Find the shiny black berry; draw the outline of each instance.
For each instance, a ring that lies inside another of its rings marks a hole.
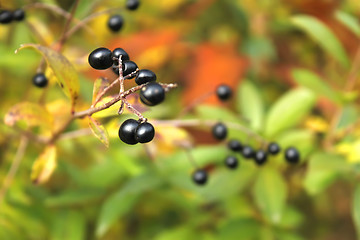
[[[140,100],[146,105],[150,106],[154,106],[164,101],[165,97],[165,91],[163,87],[159,84],[155,82],[151,82],[141,88],[140,93]]]
[[[270,144],[269,142],[268,149],[268,153],[273,154],[271,155],[275,155],[281,151],[281,150],[280,146],[276,143],[275,142],[271,142]]]
[[[241,145],[240,141],[233,139],[229,141],[228,144],[228,148],[233,151],[241,151],[242,149],[242,143]]]
[[[206,171],[201,169],[196,170],[193,174],[192,177],[192,178],[195,183],[199,185],[204,185],[207,181],[208,176]]]
[[[257,164],[260,165],[264,164],[267,160],[267,153],[263,150],[259,150],[255,152],[254,159]]]
[[[141,69],[137,74],[135,80],[135,82],[139,85],[149,82],[156,81],[156,74],[150,70],[145,69]]]
[[[46,87],[48,83],[48,79],[46,77],[43,73],[37,73],[33,78],[32,80],[34,85],[40,88]]]
[[[120,48],[117,48],[113,50],[112,55],[113,58],[117,58],[114,61],[114,65],[118,65],[119,63],[118,59],[119,59],[121,55],[122,57],[121,56],[122,62],[127,61],[130,59],[128,54],[124,49]]]
[[[119,137],[123,142],[128,144],[131,145],[137,144],[138,142],[136,139],[136,130],[139,125],[139,122],[133,119],[128,119],[122,123],[119,129],[118,136],[119,134]]]
[[[225,165],[229,168],[232,169],[236,169],[238,165],[238,159],[234,156],[230,156],[226,157],[225,161]]]
[[[137,64],[132,61],[126,61],[122,63],[123,76],[125,77],[130,74],[134,72],[135,72],[138,67]],[[117,66],[113,66],[113,72],[118,75],[119,75],[119,67]],[[128,79],[136,77],[134,76],[136,75],[129,77],[128,78]]]
[[[147,143],[151,141],[154,137],[155,133],[155,130],[152,124],[146,122],[139,124],[139,125],[136,130],[135,134],[135,138],[138,142],[143,143]]]
[[[126,5],[127,9],[132,10],[136,10],[139,6],[140,3],[139,0],[127,0]]]
[[[0,23],[2,24],[6,24],[10,23],[13,19],[13,14],[12,12],[7,10],[4,10],[0,12]]]
[[[285,150],[285,160],[286,158],[287,162],[292,163],[298,163],[300,159],[300,154],[297,149],[293,147],[290,147]]]
[[[117,14],[118,15],[113,15],[109,18],[108,23],[107,23],[110,30],[114,32],[118,32],[122,27],[124,23],[124,20],[122,16]]]
[[[13,14],[13,19],[17,21],[21,21],[24,20],[25,16],[25,11],[22,9],[18,9],[14,11]]]
[[[243,146],[242,151],[243,152],[241,152],[244,158],[249,159],[253,158],[255,153],[252,147],[250,146]]]
[[[92,68],[101,70],[106,69],[112,66],[113,64],[112,56],[112,52],[109,49],[101,47],[96,49],[89,54],[88,61]]]
[[[223,101],[227,100],[231,97],[232,93],[232,92],[231,88],[227,85],[223,84],[223,85],[218,86],[216,90],[216,93],[219,99]]]
[[[212,134],[216,139],[221,140],[225,139],[227,136],[227,127],[222,123],[218,123],[214,125],[212,129]]]

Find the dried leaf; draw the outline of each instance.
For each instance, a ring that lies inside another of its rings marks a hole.
[[[51,146],[47,146],[43,152],[37,159],[34,163],[32,169],[31,175],[31,179],[34,183],[39,184],[45,183],[50,177],[54,171],[56,167],[56,147],[53,145],[49,145]]]
[[[109,147],[109,136],[104,126],[98,121],[90,117],[89,118],[89,125],[94,135],[107,147]]]
[[[108,79],[102,77],[95,80],[93,88],[93,93],[92,102],[93,104],[95,100],[102,91],[110,85]]]

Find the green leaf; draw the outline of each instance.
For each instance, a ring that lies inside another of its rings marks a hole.
[[[56,148],[54,145],[50,145],[45,148],[45,149],[41,155],[35,161],[33,165],[31,175],[31,179],[34,183],[39,184],[41,184],[45,182],[49,179],[56,167]]]
[[[99,78],[95,80],[93,88],[93,93],[92,102],[93,104],[95,100],[99,94],[100,93],[106,88],[110,85],[108,80],[106,78],[100,77],[102,78]]]
[[[320,153],[315,154],[310,157],[308,169],[304,182],[304,186],[308,193],[314,195],[319,193],[323,191],[338,177],[340,173],[345,173],[351,170],[348,164],[346,164],[346,160],[341,156],[327,153]]]
[[[250,121],[250,125],[254,130],[259,131],[263,127],[264,109],[263,102],[260,94],[256,86],[247,80],[241,83],[238,88],[237,95],[237,106],[238,110],[243,116],[245,118]]]
[[[326,25],[316,18],[308,15],[298,15],[291,18],[292,23],[298,27],[302,29],[322,47],[327,53],[333,57],[344,67],[348,67],[350,63],[347,55],[341,43],[330,29]]]
[[[239,121],[239,117],[237,116],[231,111],[225,108],[216,107],[216,106],[205,105],[201,105],[197,107],[196,108],[196,112],[197,116],[201,119],[208,120],[229,121],[233,121],[237,122]]]
[[[223,225],[219,230],[219,234],[216,239],[221,240],[237,240],[239,239],[244,240],[259,239],[259,234],[261,227],[261,226],[258,222],[253,219],[235,219],[237,220],[232,220]]]
[[[88,117],[89,121],[89,125],[92,132],[106,147],[109,147],[109,136],[107,131],[103,125],[98,121],[92,118],[93,117]]]
[[[88,203],[101,197],[103,193],[102,191],[96,190],[88,190],[81,188],[81,189],[65,191],[58,195],[48,197],[45,201],[45,205],[48,207],[64,207],[76,205],[82,205]]]
[[[263,168],[259,174],[254,187],[254,195],[255,201],[257,205],[263,213],[269,220],[275,224],[280,223],[285,205],[286,201],[287,193],[287,187],[285,182],[280,174],[276,171],[270,168]]]
[[[50,240],[61,240],[66,239],[77,240],[81,240],[85,239],[86,233],[86,222],[85,215],[79,211],[73,210],[61,210],[60,212],[56,212],[53,217],[52,221],[51,236]]]
[[[342,99],[340,94],[329,86],[327,83],[316,74],[310,71],[305,69],[301,69],[297,68],[292,70],[292,75],[295,81],[299,84],[303,86],[308,88],[318,94],[326,97],[330,100],[338,104],[342,104]]]
[[[345,12],[338,10],[335,14],[336,19],[340,22],[350,30],[357,36],[360,37],[360,25],[356,17],[353,16]]]
[[[286,129],[294,126],[300,122],[310,111],[314,105],[316,99],[315,94],[311,91],[307,89],[303,88],[298,88],[288,92],[284,95],[275,103],[274,103],[267,116],[265,127],[265,135],[268,137],[272,137],[278,133]]]
[[[66,57],[59,53],[54,50],[47,47],[36,44],[24,44],[19,47],[16,52],[25,48],[31,47],[41,53],[47,62],[49,66],[55,75],[59,85],[67,96],[71,99],[72,103],[72,109],[74,112],[74,106],[79,94],[80,89],[78,76],[76,71],[73,65],[69,61]]]
[[[360,185],[359,183],[355,189],[352,206],[352,215],[355,227],[357,232],[358,238],[360,238],[360,203]]]

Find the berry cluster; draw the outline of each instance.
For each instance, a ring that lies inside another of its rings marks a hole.
[[[13,21],[20,21],[24,20],[25,16],[25,11],[22,9],[17,9],[13,11],[7,10],[2,10],[0,13],[0,24],[8,24],[12,22]]]
[[[107,24],[108,28],[113,32],[119,32],[123,26],[124,24],[124,19],[121,15],[117,14],[115,14],[109,17]],[[139,6],[140,3],[139,0],[127,0],[126,4],[126,8],[129,10],[136,10]]]
[[[164,101],[165,97],[166,88],[164,88],[162,84],[155,82],[157,80],[155,73],[147,69],[143,69],[139,70],[137,64],[131,60],[128,54],[123,48],[117,48],[112,51],[106,48],[101,47],[96,49],[90,53],[88,60],[89,64],[95,69],[102,70],[110,68],[119,76],[116,81],[120,81],[121,89],[123,88],[122,81],[126,79],[131,79],[135,77],[135,81],[138,86],[134,91],[135,92],[138,88],[140,91],[140,99],[142,103],[148,106],[154,106],[159,104]],[[155,132],[153,125],[148,122],[140,113],[127,102],[125,96],[121,99],[122,103],[119,113],[122,113],[123,103],[138,116],[140,120],[128,119],[122,123],[119,129],[119,138],[125,143],[132,145],[139,143],[148,143],[154,138]],[[120,90],[120,94],[124,94],[124,91]]]

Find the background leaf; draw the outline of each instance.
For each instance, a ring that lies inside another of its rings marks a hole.
[[[107,131],[103,125],[98,121],[92,118],[93,117],[88,117],[89,121],[89,125],[92,132],[106,147],[109,147],[109,136]]]
[[[339,21],[350,30],[359,37],[360,37],[360,25],[358,19],[352,15],[346,12],[338,10],[335,14],[336,19]]]
[[[45,182],[49,179],[56,167],[56,148],[54,145],[50,145],[45,148],[45,149],[41,155],[35,161],[33,165],[31,175],[31,179],[34,183],[39,184],[41,184]]]
[[[358,236],[359,239],[360,237],[360,201],[360,184],[356,184],[358,185],[356,186],[353,198],[352,207],[352,214],[354,223]]]

